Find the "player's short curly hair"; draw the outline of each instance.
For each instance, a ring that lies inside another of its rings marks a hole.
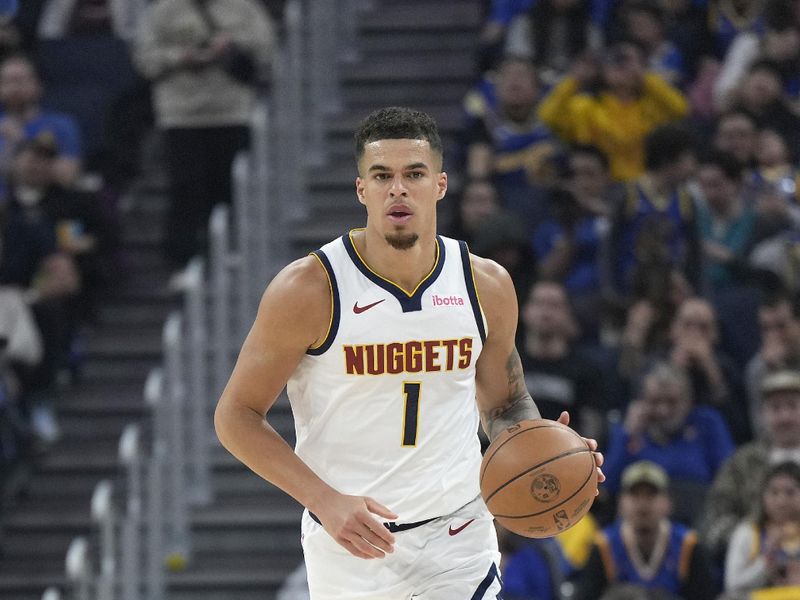
[[[363,156],[365,145],[379,140],[392,139],[411,139],[428,141],[432,150],[439,154],[443,154],[443,147],[436,122],[430,115],[424,112],[404,107],[386,107],[373,112],[364,119],[355,134],[355,153],[357,162]]]

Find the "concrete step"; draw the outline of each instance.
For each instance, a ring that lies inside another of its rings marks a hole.
[[[342,80],[348,83],[386,81],[401,82],[438,81],[471,81],[474,75],[474,61],[471,54],[457,50],[440,52],[422,51],[412,51],[410,57],[406,52],[398,53],[387,53],[369,57],[369,59],[356,64],[344,66],[341,70]]]
[[[122,332],[110,330],[98,331],[87,343],[89,356],[107,357],[124,356],[128,358],[148,358],[158,360],[162,354],[162,327],[150,327],[148,328]]]
[[[431,53],[459,52],[466,56],[474,56],[478,44],[479,26],[445,31],[420,28],[414,28],[401,31],[394,31],[388,36],[382,29],[369,25],[361,30],[358,42],[358,47],[363,57],[381,56],[382,54],[413,53],[417,55],[419,60],[429,57]]]
[[[51,585],[65,590],[67,583],[62,567],[59,572],[46,571],[35,568],[32,575],[0,572],[0,600],[40,600],[44,591]]]
[[[344,105],[351,106],[363,105],[368,100],[370,106],[376,107],[391,105],[401,105],[408,106],[416,104],[423,98],[435,98],[446,104],[457,107],[470,86],[470,82],[466,80],[455,80],[446,76],[418,81],[396,81],[344,80],[342,94]]]
[[[361,30],[365,32],[378,31],[386,34],[390,32],[405,32],[411,30],[431,31],[441,35],[450,31],[475,31],[481,24],[481,12],[478,2],[413,2],[405,0],[389,3],[382,2],[375,10],[367,12],[362,19]]]
[[[161,327],[169,313],[174,307],[172,303],[166,303],[161,301],[153,302],[132,302],[128,299],[113,298],[98,309],[98,325],[100,329],[113,328],[148,328]]]
[[[149,358],[88,358],[81,368],[81,380],[86,382],[131,385],[137,381],[143,385],[148,374],[153,367],[158,366],[158,362]]]

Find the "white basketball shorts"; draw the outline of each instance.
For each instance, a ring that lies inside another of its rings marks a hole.
[[[311,600],[496,600],[500,598],[501,584],[498,567],[500,558],[493,518],[479,497],[455,512],[414,528],[395,533],[395,551],[381,559],[362,559],[353,556],[341,546],[305,511],[302,520],[302,544],[306,562]]]

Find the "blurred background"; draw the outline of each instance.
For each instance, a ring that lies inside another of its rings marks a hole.
[[[285,264],[365,221],[354,191],[353,131],[370,111],[386,105],[407,105],[433,114],[443,134],[450,188],[439,214],[439,232],[468,241],[473,252],[503,264],[515,281],[519,304],[518,344],[529,390],[547,419],[569,409],[576,430],[601,442],[607,478],[589,516],[558,538],[531,541],[500,530],[506,600],[682,598],[686,600],[800,598],[800,4],[791,0],[175,0],[1,0],[0,5],[0,598],[12,600],[307,599],[299,536],[301,506],[242,467],[216,443],[210,417],[267,282]],[[291,444],[294,440],[291,409],[282,397],[268,418]]]

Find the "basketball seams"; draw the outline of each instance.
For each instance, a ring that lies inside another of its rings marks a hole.
[[[517,436],[525,433],[531,431],[544,428],[552,428],[564,430],[577,437],[583,442],[583,438],[569,428],[557,422],[551,423],[542,423],[517,431],[511,435],[494,449],[492,452],[484,457],[483,464],[480,472],[479,481],[482,482],[487,468],[499,450],[506,444]]]
[[[549,537],[572,526],[588,512],[596,495],[597,471],[593,454],[585,439],[572,429],[556,421],[538,419],[523,421],[502,431],[494,440],[484,455],[479,475],[481,493],[490,511],[502,525],[522,536],[537,538]],[[578,445],[572,438],[560,435],[565,430],[580,440]],[[532,437],[514,439],[525,432],[533,432]],[[588,475],[581,482],[581,473],[588,466]],[[517,514],[525,511],[535,511],[529,514]],[[556,429],[549,432],[539,429]],[[510,441],[514,443],[505,448]]]
[[[523,515],[509,515],[495,514],[495,518],[516,519],[529,518],[539,516],[550,512],[568,502],[582,491],[587,484],[591,482],[595,471],[594,461],[592,461],[592,465],[589,474],[582,484],[568,497],[556,504],[550,506],[545,510],[534,513]]]
[[[592,452],[587,448],[576,448],[551,457],[519,473],[504,483],[485,498],[485,502],[488,503],[496,494],[506,487],[525,475],[550,463],[563,458],[586,452]]]

